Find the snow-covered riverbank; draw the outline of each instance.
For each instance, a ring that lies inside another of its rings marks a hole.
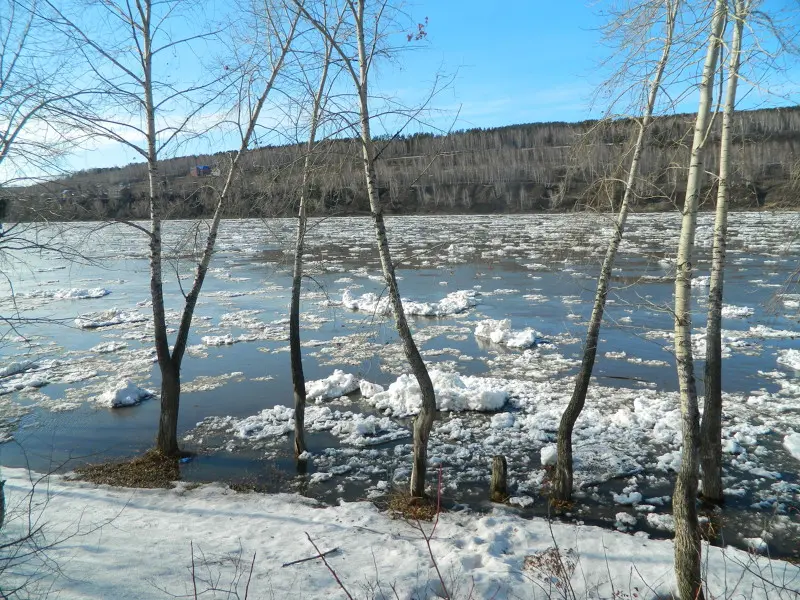
[[[37,485],[32,510],[49,541],[64,540],[47,553],[62,573],[41,570],[42,579],[34,583],[33,598],[45,590],[61,600],[97,598],[136,599],[192,595],[192,546],[198,594],[213,579],[221,590],[237,586],[241,598],[249,579],[249,598],[337,598],[345,596],[320,559],[282,567],[286,563],[316,555],[306,533],[322,552],[336,548],[326,559],[355,598],[395,598],[393,587],[399,598],[436,598],[441,586],[422,535],[413,524],[390,518],[365,501],[323,508],[303,496],[238,493],[220,485],[188,486],[180,482],[171,490],[120,489],[66,481],[55,475]],[[592,527],[523,519],[500,506],[488,516],[459,512],[443,513],[430,545],[452,598],[499,598],[532,598],[562,597],[555,586],[567,580],[546,566],[558,547],[578,598],[651,598],[673,591],[672,543]],[[796,598],[800,592],[800,567],[730,548],[724,549],[706,548],[708,586],[714,598]],[[25,524],[31,483],[26,470],[3,469],[10,517],[2,536],[21,532]],[[222,591],[200,597],[227,597]],[[422,523],[427,535],[433,525]],[[4,585],[13,583],[5,572]],[[14,570],[23,577],[25,567]],[[782,585],[783,591],[764,581]]]

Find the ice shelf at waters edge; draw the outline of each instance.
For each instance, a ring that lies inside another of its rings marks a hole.
[[[325,557],[344,585],[354,595],[369,584],[378,596],[434,598],[442,591],[423,537],[414,525],[387,516],[369,502],[344,502],[334,507],[322,507],[313,500],[298,495],[238,493],[220,484],[194,486],[178,482],[173,489],[128,489],[65,481],[56,475],[39,482],[31,497],[31,482],[39,479],[20,469],[3,469],[9,517],[4,532],[11,537],[23,535],[29,504],[47,542],[56,542],[47,554],[49,569],[35,560],[4,575],[4,585],[13,585],[37,569],[30,596],[42,598],[45,591],[61,600],[108,598],[132,600],[192,595],[194,587],[190,572],[194,559],[198,594],[208,587],[206,576],[227,589],[228,582],[238,580],[238,597],[243,597],[246,584],[250,598],[303,598],[309,600],[337,598],[344,594],[325,566],[319,560],[282,565],[315,556],[306,532],[322,552],[336,549]],[[520,518],[510,509],[497,504],[490,514],[443,513],[429,545],[450,593],[472,589],[472,598],[542,598],[542,586],[565,586],[567,580],[578,598],[612,598],[615,590],[644,597],[668,595],[675,591],[672,542],[586,526]],[[709,596],[717,598],[734,589],[749,600],[787,598],[800,593],[800,566],[733,549],[705,546],[703,556]],[[562,560],[569,575],[547,568],[548,559]],[[618,528],[624,529],[629,520],[629,512],[617,513]],[[235,577],[238,558],[244,566],[244,576]],[[782,592],[770,583],[787,586]],[[433,525],[423,522],[427,534]],[[255,554],[252,576],[248,573]]]

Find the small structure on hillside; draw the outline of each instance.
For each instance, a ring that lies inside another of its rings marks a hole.
[[[203,177],[212,175],[212,170],[210,166],[200,165],[193,167],[190,171],[190,176],[195,177]]]

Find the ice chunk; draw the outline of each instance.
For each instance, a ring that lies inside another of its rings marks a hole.
[[[515,422],[515,418],[513,413],[506,412],[502,412],[496,414],[492,416],[491,423],[491,427],[497,429],[507,429],[513,427]]]
[[[307,399],[315,399],[319,401],[331,399],[350,394],[359,388],[359,383],[357,378],[353,375],[337,369],[326,379],[305,382]]]
[[[626,505],[633,505],[641,503],[643,498],[642,494],[639,492],[631,492],[629,493],[618,494],[612,493],[614,501],[619,504]]]
[[[452,292],[437,303],[424,303],[416,302],[403,298],[402,303],[407,316],[426,316],[441,317],[460,313],[477,304],[475,297],[476,292],[471,290]],[[344,291],[342,299],[342,305],[349,309],[377,314],[388,315],[392,314],[392,307],[388,296],[379,296],[373,293],[366,293],[358,297],[353,297],[349,289]]]
[[[429,373],[434,386],[438,411],[491,411],[498,410],[504,406],[510,395],[499,380],[472,376],[462,376],[457,373],[445,372],[434,369]],[[416,378],[408,374],[404,374],[391,384],[388,389],[371,397],[367,400],[379,409],[395,416],[408,416],[418,413],[421,407],[421,395]]]
[[[510,348],[528,348],[534,345],[543,338],[542,334],[530,328],[522,330],[511,330],[511,323],[509,319],[497,320],[488,319],[478,322],[474,334],[476,337],[488,339],[492,342],[496,344],[504,345]]]
[[[202,336],[201,341],[207,346],[215,346],[230,345],[234,344],[235,340],[231,334],[227,334],[222,336]]]
[[[790,433],[784,437],[783,444],[784,446],[795,459],[800,460],[800,433]]]
[[[557,461],[557,447],[554,445],[549,445],[544,447],[540,451],[540,458],[542,466],[549,466],[556,465]]]
[[[122,380],[116,384],[113,388],[102,393],[98,398],[99,404],[113,408],[136,405],[144,400],[154,396],[154,392],[139,387],[127,380]]]
[[[724,318],[744,318],[752,316],[754,313],[754,309],[750,307],[746,307],[730,305],[725,305],[722,307],[721,316]]]
[[[112,326],[122,324],[142,322],[147,320],[146,316],[138,312],[121,311],[113,308],[107,311],[104,311],[84,314],[75,319],[76,326],[83,329],[91,329]]]
[[[127,348],[127,342],[115,341],[111,341],[96,345],[89,351],[99,354],[103,354],[115,352]]]
[[[779,350],[777,362],[787,366],[797,371],[800,371],[800,350],[794,349],[789,349],[785,350]]]
[[[22,373],[28,370],[37,368],[38,366],[34,361],[20,361],[18,362],[12,362],[4,367],[0,368],[0,377],[6,377]]]
[[[360,392],[364,398],[370,398],[376,394],[385,391],[385,389],[383,386],[363,380],[359,382]]]

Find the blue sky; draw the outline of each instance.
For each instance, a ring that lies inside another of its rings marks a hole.
[[[589,4],[580,0],[506,0],[502,2],[479,0],[418,0],[406,6],[415,23],[428,18],[428,38],[425,42],[408,44],[409,48],[396,62],[380,66],[373,90],[396,97],[411,106],[426,94],[437,71],[452,76],[452,82],[434,101],[437,112],[427,121],[437,129],[491,127],[538,121],[577,121],[600,116],[600,109],[590,110],[591,96],[605,76],[598,64],[609,52],[602,44],[599,28],[604,20],[597,13],[607,2]],[[782,97],[751,90],[745,85],[740,88],[740,109],[800,103],[797,85],[774,79],[764,83],[764,87],[775,86],[783,92]],[[82,152],[71,160],[70,167],[76,169],[126,164],[141,159],[128,151],[104,145],[100,150]],[[681,111],[693,111],[695,99],[691,93],[677,108]],[[767,5],[777,6],[793,0],[766,0]],[[788,74],[796,83],[800,78],[795,69]],[[418,124],[413,130],[426,129]]]

